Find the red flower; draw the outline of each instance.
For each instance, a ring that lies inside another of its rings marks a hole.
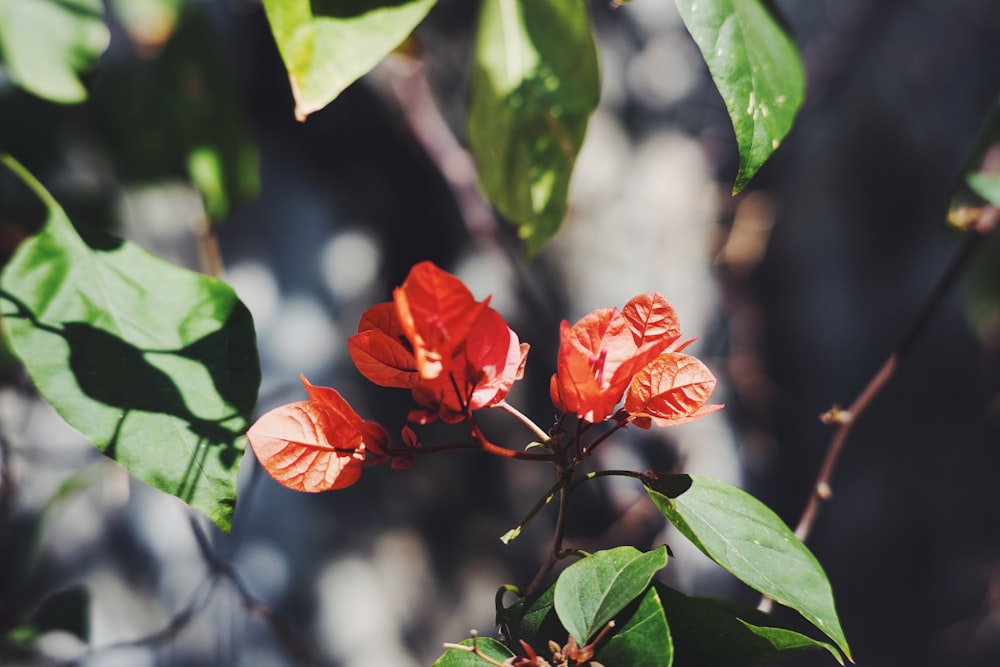
[[[561,326],[561,341],[556,372],[551,381],[550,392],[554,405],[564,412],[574,413],[581,419],[594,423],[610,418],[636,372],[663,351],[674,346],[679,349],[680,332],[675,313],[667,301],[657,293],[647,293],[631,299],[621,312],[613,308],[596,309],[571,327],[564,321]]]
[[[357,481],[368,456],[372,456],[372,462],[385,462],[388,434],[378,423],[362,420],[335,389],[311,385],[301,374],[301,380],[309,396],[309,400],[292,403],[271,410],[260,418],[247,433],[251,446],[264,469],[283,486],[298,491],[317,492],[343,488]]]
[[[424,408],[410,412],[410,421],[426,423],[439,418],[451,423],[462,421],[467,411],[493,406],[505,398],[514,382],[522,377],[528,346],[520,344],[518,338],[499,314],[488,306],[488,299],[477,303],[461,281],[427,261],[413,267],[403,285],[394,291],[394,300],[371,307],[362,317],[357,334],[348,341],[349,353],[361,373],[377,385],[412,389],[414,399]]]

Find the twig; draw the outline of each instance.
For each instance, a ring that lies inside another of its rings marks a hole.
[[[559,481],[562,485],[559,491],[559,507],[552,548],[546,559],[525,591],[523,595],[528,596],[535,592],[542,584],[561,556],[568,512],[568,503],[573,490],[569,487],[572,481],[568,478],[564,478]]]
[[[213,277],[221,279],[224,267],[213,224],[208,215],[203,213],[197,220],[195,233],[196,237],[200,264],[202,272]]]
[[[960,246],[944,273],[928,297],[918,316],[887,359],[846,410],[834,408],[823,416],[824,421],[835,424],[837,428],[832,437],[808,502],[795,530],[795,535],[804,542],[811,531],[822,502],[832,496],[830,482],[837,463],[855,423],[873,400],[892,378],[903,360],[941,308],[947,296],[968,266],[976,251],[988,235],[1000,222],[1000,209],[987,205],[982,210],[977,222],[969,226]],[[765,611],[770,610],[770,599],[762,598],[759,608]]]

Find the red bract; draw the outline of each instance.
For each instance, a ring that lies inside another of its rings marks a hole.
[[[596,309],[571,327],[564,321],[561,326],[561,339],[556,372],[551,381],[550,392],[554,404],[562,411],[576,414],[580,419],[595,423],[610,417],[636,372],[660,353],[676,343],[680,335],[675,313],[663,297],[655,292],[633,297],[621,312],[613,308]]]
[[[343,488],[357,481],[367,456],[371,455],[374,463],[388,460],[386,450],[388,435],[378,423],[362,420],[337,391],[331,388],[311,385],[304,376],[299,376],[309,395],[309,400],[296,402],[276,408],[263,415],[247,432],[251,446],[264,469],[283,486],[298,491],[317,492]]]
[[[705,405],[716,384],[716,379],[705,365],[693,356],[670,352],[659,356],[636,373],[629,387],[624,407],[634,418],[634,424],[647,429],[652,421],[661,427],[686,423],[721,409],[722,405]]]
[[[505,398],[515,381],[522,377],[529,345],[519,343],[518,337],[506,324],[502,317],[492,309],[485,309],[471,327],[464,345],[457,349],[447,364],[448,371],[437,378],[422,383],[413,390],[414,399],[428,410],[411,411],[409,420],[419,423],[427,423],[437,418],[456,424],[464,418],[466,409],[475,410],[495,405]]]
[[[393,298],[402,330],[412,346],[418,372],[423,379],[430,380],[438,377],[445,371],[445,365],[455,351],[463,342],[469,330],[479,315],[488,305],[488,299],[482,302],[476,302],[471,293],[460,280],[429,262],[425,261],[414,266],[401,286],[394,291]]]
[[[478,303],[461,281],[427,261],[414,267],[401,287],[394,291],[394,300],[371,307],[362,317],[357,334],[348,341],[349,352],[359,371],[377,385],[412,389],[414,399],[424,408],[410,412],[410,421],[426,423],[439,418],[451,423],[462,421],[467,411],[495,405],[505,398],[514,381],[522,377],[528,346],[520,344],[518,338],[499,314],[488,306],[488,299]]]

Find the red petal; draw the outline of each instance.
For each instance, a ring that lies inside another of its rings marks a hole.
[[[406,347],[403,329],[396,314],[395,305],[391,302],[384,302],[371,307],[363,314],[358,327],[359,333],[348,340],[348,352],[359,371],[368,379],[379,386],[411,388],[417,385],[422,380],[416,369],[416,361],[413,354]]]
[[[636,373],[629,387],[625,402],[625,409],[634,416],[651,418],[660,426],[687,422],[721,408],[714,406],[702,409],[715,387],[716,379],[704,364],[693,356],[676,353],[666,353],[659,356]]]
[[[488,306],[488,301],[476,302],[471,293],[458,278],[442,270],[430,262],[421,262],[412,268],[403,284],[394,291],[394,301],[401,326],[407,338],[413,346],[417,369],[424,379],[434,379],[444,371],[444,366],[453,353],[464,341],[467,333],[479,315]]]
[[[360,433],[356,428],[338,421],[338,414],[322,404],[310,401],[302,401],[279,407],[263,415],[250,429],[247,434],[251,446],[264,469],[278,482],[290,489],[308,492],[317,492],[346,487],[358,480],[361,470],[361,463],[364,456]]]
[[[679,337],[681,333],[678,319],[674,310],[663,296],[656,292],[650,292],[635,297],[628,302],[623,309],[622,313],[628,323],[637,347],[652,343],[661,344],[664,348]]]

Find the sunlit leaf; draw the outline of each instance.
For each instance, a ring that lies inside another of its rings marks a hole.
[[[450,648],[433,663],[432,667],[486,667],[489,663],[471,652],[466,650]],[[501,643],[491,638],[465,639],[458,644],[471,647],[474,640],[480,652],[501,663],[515,654]]]
[[[670,352],[659,355],[635,374],[627,392],[624,407],[632,415],[649,418],[659,426],[666,426],[684,423],[718,410],[722,406],[712,406],[708,409],[702,409],[716,386],[716,378],[701,361],[691,355]]]
[[[21,86],[38,96],[60,103],[75,103],[86,99],[87,91],[78,75],[92,69],[109,44],[109,32],[104,20],[104,9],[101,0],[0,0],[0,57],[11,78]]]
[[[656,292],[650,292],[633,297],[622,309],[622,314],[627,321],[637,346],[641,347],[652,342],[660,343],[666,339],[674,339],[679,338],[681,334],[679,322],[676,313],[672,307],[662,295]]]
[[[743,189],[789,132],[805,95],[804,71],[796,46],[775,16],[770,2],[763,0],[674,0],[685,24],[698,46],[723,99],[734,128],[740,155],[740,164],[733,189],[734,193]]]
[[[667,552],[665,546],[646,553],[641,552],[633,547],[624,546],[595,553],[573,564],[561,573],[555,585],[554,598],[555,609],[562,624],[576,640],[579,645],[584,645],[625,607],[643,593],[655,573],[667,564]]]
[[[359,479],[369,447],[377,457],[382,454],[389,437],[378,424],[362,420],[335,389],[313,385],[301,376],[310,399],[281,406],[270,411],[257,420],[247,433],[249,441],[262,466],[270,476],[287,488],[307,492],[320,492],[348,487]]]
[[[296,104],[295,114],[299,121],[326,106],[352,83],[368,72],[405,39],[423,19],[434,4],[436,0],[264,0],[263,4],[276,42],[287,70]]]
[[[238,466],[245,444],[243,433],[251,418],[260,378],[252,317],[227,284],[164,262],[135,245],[92,231],[78,233],[57,203],[31,175],[7,155],[2,162],[28,184],[48,208],[48,219],[41,232],[22,243],[0,277],[5,334],[42,394],[65,420],[142,481],[184,500],[228,531],[234,509]]]
[[[469,141],[478,166],[480,184],[487,197],[502,214],[517,224],[531,256],[558,230],[566,214],[569,181],[590,117],[599,99],[599,75],[596,49],[588,19],[586,4],[581,0],[485,0],[480,18],[474,64],[468,125]]]
[[[661,584],[656,584],[673,632],[677,663],[681,665],[710,665],[714,667],[761,667],[807,652],[826,650],[842,665],[844,660],[835,647],[830,644],[814,640],[797,632],[779,626],[774,618],[760,611],[742,608],[726,601],[711,598],[688,596]]]
[[[646,489],[656,506],[677,529],[714,561],[748,585],[779,603],[796,610],[834,641],[849,658],[850,652],[835,610],[831,587],[823,569],[812,554],[773,511],[749,494],[724,482],[695,475],[649,473],[643,478]]]

